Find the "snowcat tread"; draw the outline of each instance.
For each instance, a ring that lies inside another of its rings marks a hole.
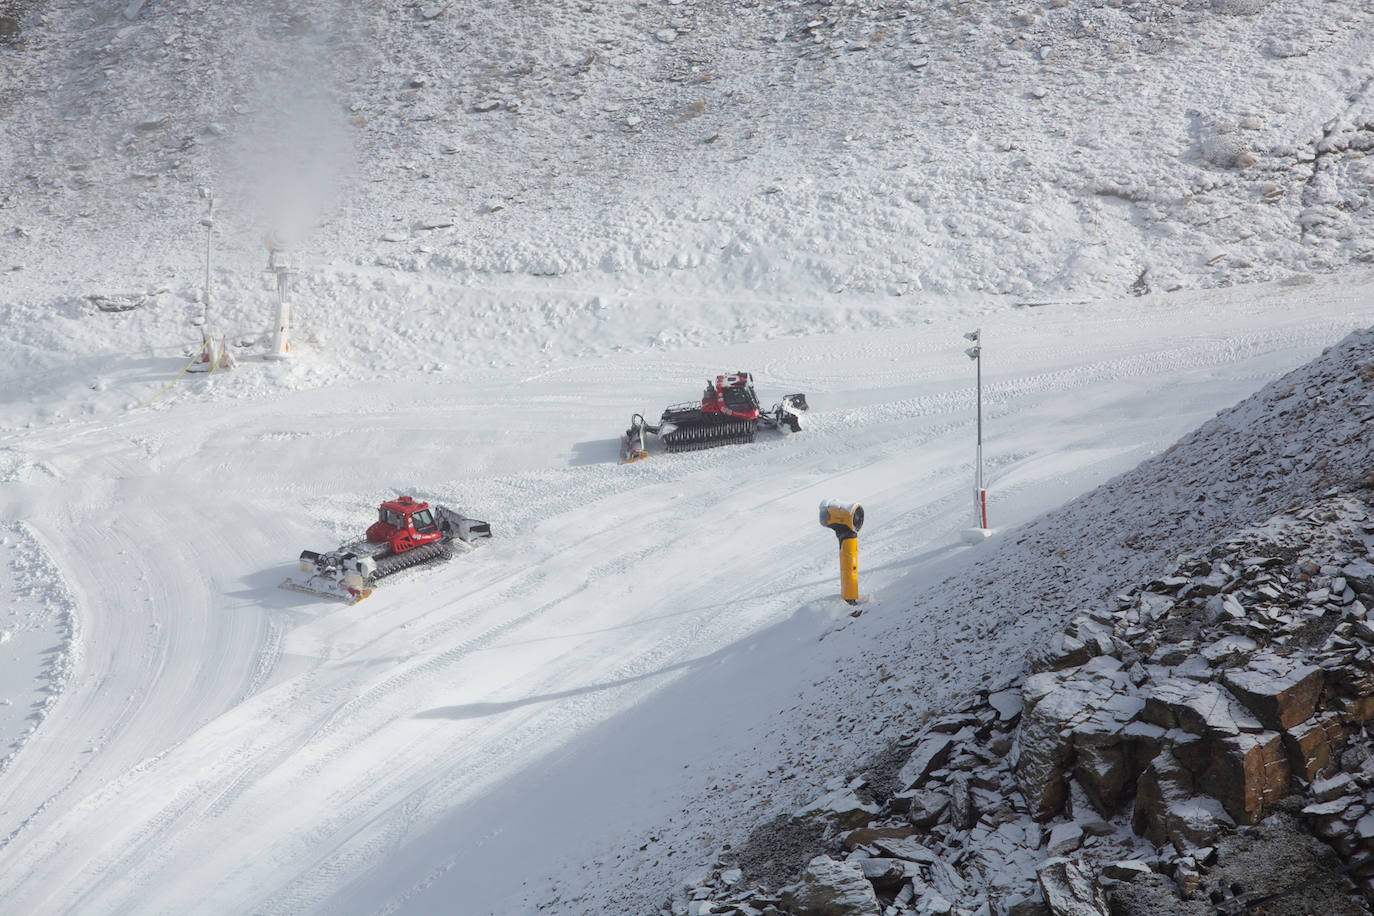
[[[449,559],[452,555],[452,549],[447,543],[440,541],[414,548],[403,553],[390,555],[376,560],[377,570],[367,581],[371,584],[396,572],[438,559]]]
[[[746,444],[754,441],[757,431],[757,422],[753,420],[736,420],[681,427],[661,437],[667,450],[672,453],[707,449],[730,444]]]

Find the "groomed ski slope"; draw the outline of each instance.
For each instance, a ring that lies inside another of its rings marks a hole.
[[[910,643],[932,692],[910,698],[912,717],[971,686],[1019,670],[1027,645],[979,626],[976,608],[940,633],[987,650],[956,652],[912,622],[999,539],[971,551],[958,536],[973,521],[974,386],[963,333],[982,328],[991,521],[1003,531],[1094,487],[1374,318],[1369,150],[1374,127],[1371,4],[1317,0],[1049,3],[1030,8],[955,0],[855,0],[360,4],[323,0],[229,4],[0,0],[0,616],[0,909],[24,914],[651,913],[686,878],[773,813],[790,811],[875,748],[866,712],[886,675],[838,678]],[[354,608],[278,590],[302,548],[324,549],[362,533],[380,501],[400,492],[444,503],[491,522],[497,537],[448,564],[396,577]],[[708,375],[752,370],[764,402],[804,391],[813,408],[800,435],[616,467],[616,440],[631,416],[694,397]],[[296,358],[282,364],[260,359],[275,307],[261,280],[268,231],[296,245]],[[837,597],[835,539],[814,520],[824,497],[864,502],[860,583],[872,599],[857,620]],[[205,313],[243,360],[231,373],[179,378]],[[202,305],[203,186],[216,190],[211,308]],[[86,297],[155,293],[139,310],[104,314]]]
[[[896,310],[859,313],[855,329],[757,338],[751,329],[707,346],[549,359],[526,369],[523,343],[491,346],[493,367],[396,368],[384,353],[354,363],[358,379],[316,388],[266,384],[277,373],[308,380],[331,356],[304,343],[290,366],[248,359],[228,377],[185,379],[146,409],[110,408],[5,434],[7,517],[45,556],[47,612],[76,618],[59,698],[9,763],[0,782],[0,900],[21,913],[336,912],[605,912],[610,899],[652,906],[720,844],[819,784],[861,748],[838,747],[771,797],[757,793],[778,761],[763,735],[779,728],[805,734],[809,711],[790,702],[841,653],[861,652],[864,630],[911,611],[912,595],[941,581],[969,555],[958,534],[972,522],[974,386],[962,332],[983,329],[987,477],[993,526],[1012,527],[1121,471],[1374,317],[1369,285],[1346,280],[1020,309],[952,305],[915,319]],[[406,491],[491,521],[496,537],[448,564],[394,577],[352,608],[277,589],[301,548],[323,549],[362,531],[381,500]],[[762,400],[804,391],[813,407],[801,434],[617,466],[617,438],[630,416],[694,396],[707,376],[732,368],[754,371]],[[837,596],[834,537],[815,523],[817,502],[830,497],[864,502],[860,584],[874,598],[857,621]],[[107,391],[152,391],[180,365],[172,355],[153,366],[108,367]],[[432,306],[418,290],[394,316],[393,328],[421,321]],[[947,689],[977,684],[985,671],[944,671]],[[656,321],[623,303],[622,322]],[[1006,665],[1017,667],[1026,647],[1006,645]]]

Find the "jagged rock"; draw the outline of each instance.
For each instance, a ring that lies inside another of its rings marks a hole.
[[[1215,750],[1211,741],[1205,737],[1188,733],[1178,729],[1172,729],[1166,735],[1165,739],[1174,757],[1190,774],[1195,784],[1197,776],[1207,770],[1212,764]]]
[[[910,863],[899,859],[883,857],[869,857],[856,860],[865,878],[873,884],[876,890],[890,894],[895,892],[909,879]]]
[[[1203,796],[1196,796],[1190,800],[1170,806],[1166,811],[1164,817],[1166,833],[1178,849],[1198,849],[1214,844],[1235,826],[1234,821],[1216,799]]]
[[[930,893],[923,896],[920,905],[916,911],[917,916],[948,916],[954,912],[954,905],[937,893]]]
[[[1138,782],[1132,825],[1136,833],[1143,835],[1158,847],[1170,842],[1180,849],[1195,848],[1214,844],[1223,831],[1235,825],[1233,820],[1216,799],[1195,796],[1192,776],[1178,761],[1171,751],[1163,751],[1142,774]]]
[[[944,766],[959,739],[956,735],[936,733],[924,739],[918,744],[898,774],[897,780],[900,787],[905,790],[920,788],[932,771]]]
[[[967,830],[972,826],[974,819],[974,811],[970,791],[969,777],[967,773],[955,773],[949,782],[950,814],[951,826],[958,830]]]
[[[1035,896],[1019,896],[1002,901],[1006,916],[1050,916],[1050,911],[1037,886]]]
[[[1202,879],[1202,875],[1193,857],[1185,855],[1175,865],[1174,878],[1181,894],[1186,899],[1191,898],[1199,889]]]
[[[1111,817],[1116,813],[1133,777],[1129,750],[1123,739],[1123,732],[1132,717],[1144,704],[1136,698],[1121,698],[1135,700],[1134,704],[1105,708],[1089,718],[1088,722],[1074,728],[1071,734],[1075,760],[1073,772],[1078,782],[1084,789],[1097,812],[1104,817]]]
[[[1182,664],[1196,652],[1197,646],[1191,641],[1166,643],[1158,647],[1149,655],[1149,663],[1156,666],[1171,667]]]
[[[863,846],[871,845],[880,839],[898,839],[911,836],[913,832],[912,827],[902,826],[894,827],[865,827],[854,830],[845,835],[842,841],[843,846],[850,851]]]
[[[1091,871],[1076,861],[1061,858],[1048,860],[1038,871],[1037,877],[1049,909],[1056,916],[1109,916],[1107,900]]]
[[[1295,657],[1285,658],[1268,653],[1254,656],[1245,668],[1227,671],[1222,682],[1269,730],[1282,731],[1300,724],[1312,716],[1321,693],[1324,681],[1321,669],[1304,663]]]
[[[818,856],[811,860],[798,883],[783,890],[780,895],[783,906],[797,916],[881,916],[883,909],[861,867],[855,863],[839,862],[827,856]]]
[[[956,734],[962,732],[966,727],[978,727],[981,723],[977,715],[963,712],[942,716],[931,720],[926,727],[929,732],[948,734]]]
[[[1312,795],[1318,803],[1324,803],[1358,791],[1358,787],[1354,779],[1350,774],[1339,773],[1329,779],[1320,779],[1313,782],[1311,788]]]
[[[1082,844],[1083,836],[1083,830],[1075,821],[1056,825],[1051,831],[1046,847],[1048,854],[1052,857],[1063,857],[1078,850]]]
[[[1259,650],[1259,644],[1249,637],[1238,635],[1228,635],[1201,649],[1201,654],[1211,667],[1228,668],[1242,665]]]
[[[1019,688],[1013,688],[993,693],[988,696],[988,703],[997,713],[999,721],[1007,725],[1014,725],[1021,715],[1022,711],[1022,703],[1021,692]]]
[[[1136,720],[1126,725],[1121,732],[1122,746],[1125,752],[1128,769],[1128,787],[1134,782],[1160,751],[1164,744],[1164,737],[1167,733],[1166,729],[1144,721]]]
[[[831,792],[796,812],[795,817],[800,820],[810,820],[831,818],[842,828],[854,829],[865,826],[882,811],[879,805],[860,799],[852,788],[846,787]]]
[[[1062,807],[1068,791],[1067,772],[1073,761],[1073,731],[1079,725],[1085,726],[1093,716],[1129,689],[1130,684],[1118,660],[1103,655],[1076,669],[1031,675],[1022,686],[1023,712],[1018,734],[1019,752],[1015,769],[1018,785],[1036,820],[1048,820]]]
[[[1336,698],[1334,705],[1339,712],[1343,720],[1354,725],[1363,724],[1374,718],[1374,678],[1369,678],[1371,693],[1352,696],[1345,696]]]
[[[1348,586],[1356,593],[1363,596],[1374,596],[1374,564],[1364,559],[1359,559],[1343,567],[1342,574],[1347,581]]]
[[[908,818],[915,827],[924,829],[937,825],[948,809],[950,800],[948,793],[935,790],[918,790],[911,794],[909,799]]]
[[[1082,641],[1065,633],[1056,633],[1049,644],[1032,652],[1028,658],[1031,671],[1036,674],[1044,672],[1055,671],[1083,665],[1094,656],[1094,652]]]
[[[1167,728],[1178,727],[1191,734],[1213,737],[1233,736],[1243,731],[1261,731],[1264,727],[1259,720],[1249,715],[1241,705],[1234,702],[1232,697],[1212,683],[1198,683],[1182,680],[1170,680],[1152,687],[1146,697],[1140,716],[1146,721]]]
[[[1210,766],[1199,776],[1198,787],[1216,798],[1237,823],[1252,824],[1257,822],[1265,809],[1287,794],[1290,774],[1289,764],[1280,734],[1273,732],[1242,734],[1215,742],[1216,754],[1212,757]]]
[[[1346,741],[1347,733],[1338,713],[1327,713],[1316,716],[1304,723],[1285,732],[1283,738],[1292,773],[1307,782],[1313,782],[1319,775],[1332,769],[1338,762],[1337,753]]]
[[[1142,621],[1157,621],[1165,616],[1171,611],[1175,604],[1174,600],[1167,594],[1160,594],[1148,591],[1143,591],[1139,594],[1136,605]]]
[[[1108,862],[1101,867],[1101,876],[1118,881],[1131,881],[1143,875],[1152,874],[1152,869],[1146,861],[1136,859]]]
[[[920,863],[933,864],[940,861],[940,856],[923,844],[913,838],[885,838],[875,841],[874,846],[885,855],[901,859]]]
[[[1080,615],[1071,619],[1066,629],[1066,633],[1072,636],[1087,647],[1092,656],[1117,655],[1117,647],[1111,628],[1087,616]]]

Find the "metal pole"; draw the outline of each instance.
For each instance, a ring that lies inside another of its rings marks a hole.
[[[977,440],[976,463],[975,520],[977,527],[987,531],[986,502],[983,474],[982,443],[981,376],[981,329],[965,334],[965,338],[973,342],[974,346],[965,350],[966,355],[975,361],[976,369]]]
[[[982,436],[981,391],[981,342],[978,349],[980,354],[976,360],[977,414],[977,486],[980,496],[984,488],[983,481]]]
[[[202,327],[203,333],[208,321],[208,311],[211,299],[211,266],[213,235],[213,208],[214,202],[213,193],[207,189],[205,195],[207,202],[207,217],[201,222],[207,228],[207,240],[205,278],[205,289],[203,305]]]

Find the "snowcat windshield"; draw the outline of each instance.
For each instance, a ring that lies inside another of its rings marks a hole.
[[[728,387],[723,389],[722,394],[724,403],[727,408],[734,411],[745,412],[757,409],[757,401],[751,389],[747,387]]]
[[[431,512],[428,508],[413,513],[411,517],[416,531],[422,533],[426,533],[434,529],[435,523]]]

